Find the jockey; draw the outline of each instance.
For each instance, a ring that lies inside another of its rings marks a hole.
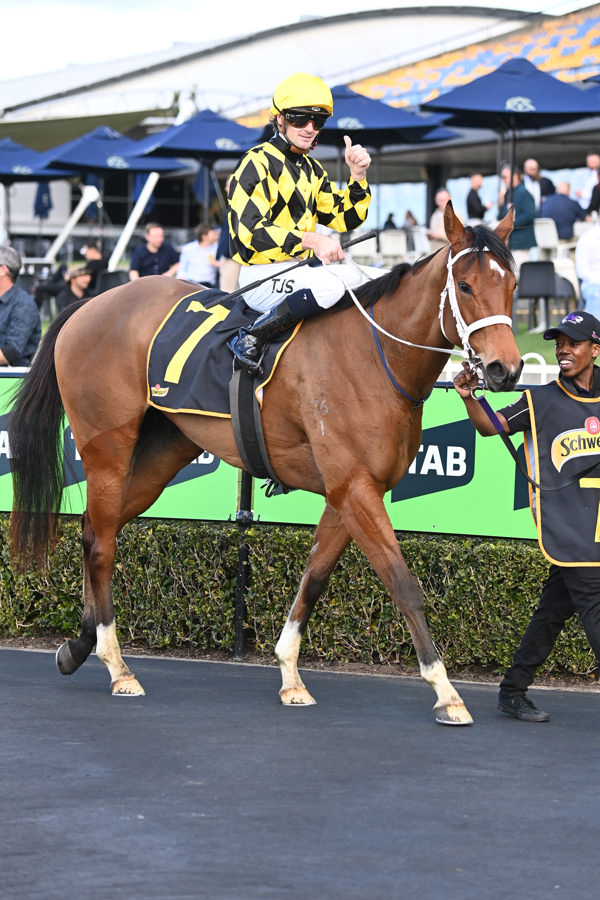
[[[286,79],[275,89],[270,110],[274,133],[271,139],[249,150],[242,158],[231,179],[229,191],[229,230],[234,259],[241,264],[239,283],[241,288],[258,280],[268,279],[244,295],[248,306],[263,313],[251,328],[242,330],[229,342],[238,362],[252,372],[258,369],[268,342],[306,317],[334,305],[344,294],[347,285],[355,287],[365,279],[357,268],[344,267],[344,281],[331,275],[345,257],[340,243],[324,231],[346,232],[358,228],[365,220],[371,196],[365,174],[372,160],[366,150],[345,136],[345,160],[351,173],[346,189],[340,191],[330,182],[321,164],[308,155],[317,142],[319,132],[333,112],[332,92],[319,77],[299,72]],[[302,266],[286,275],[281,274],[291,263],[311,257],[324,264]]]

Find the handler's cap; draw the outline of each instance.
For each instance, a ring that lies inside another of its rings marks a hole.
[[[575,341],[584,341],[589,340],[600,345],[600,323],[596,317],[583,310],[577,310],[574,312],[570,313],[563,318],[558,326],[546,330],[543,336],[545,340],[552,340],[556,338],[557,334],[562,333],[568,337]]]

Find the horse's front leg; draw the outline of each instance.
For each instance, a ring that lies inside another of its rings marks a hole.
[[[316,703],[302,682],[297,666],[301,641],[314,607],[326,584],[340,556],[350,541],[350,536],[345,526],[335,511],[327,505],[316,530],[308,562],[295,599],[275,649],[282,676],[282,686],[280,692],[281,702],[287,706],[308,706]]]
[[[416,581],[409,571],[399,547],[398,542],[381,497],[373,483],[364,483],[356,479],[350,489],[340,501],[339,509],[352,537],[365,554],[388,590],[399,611],[406,619],[417,655],[422,677],[434,690],[437,696],[434,712],[437,723],[451,725],[469,725],[473,721],[460,696],[448,679],[445,667],[433,643],[424,614],[424,600]]]

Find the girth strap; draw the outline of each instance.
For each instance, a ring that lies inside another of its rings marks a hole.
[[[286,494],[289,489],[279,481],[271,468],[265,444],[259,405],[255,393],[255,380],[244,371],[237,369],[233,373],[229,386],[229,392],[233,431],[237,447],[245,469],[254,477],[266,479],[271,483],[267,492],[267,496],[279,485]]]

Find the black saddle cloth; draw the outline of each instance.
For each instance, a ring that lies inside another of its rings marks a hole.
[[[165,411],[194,413],[230,417],[229,384],[233,370],[233,355],[226,342],[242,327],[249,328],[260,314],[246,305],[242,297],[234,297],[232,301],[229,294],[216,290],[202,290],[188,295],[178,302],[156,332],[150,348],[148,362],[148,399],[150,404]],[[292,329],[274,340],[265,355],[263,366],[265,374],[261,382],[267,380],[282,347],[293,333]]]

